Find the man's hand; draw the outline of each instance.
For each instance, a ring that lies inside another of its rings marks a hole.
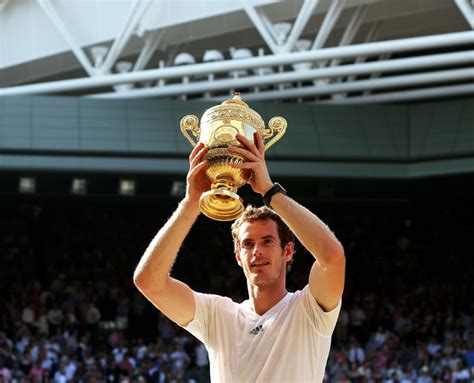
[[[228,147],[230,151],[237,153],[243,156],[248,161],[240,164],[234,164],[231,166],[242,169],[248,169],[252,172],[248,181],[253,190],[263,196],[273,185],[273,184],[268,171],[265,159],[265,148],[263,138],[256,131],[254,134],[254,139],[255,143],[249,140],[244,136],[237,133],[236,138],[242,145],[244,148],[232,146]]]
[[[202,142],[199,142],[189,155],[189,169],[187,177],[186,199],[191,203],[197,205],[202,194],[210,189],[211,183],[209,177],[205,174],[205,170],[208,164],[209,160],[202,161],[208,150]]]

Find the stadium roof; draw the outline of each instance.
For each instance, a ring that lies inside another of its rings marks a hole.
[[[130,98],[153,97],[221,101],[234,90],[245,90],[245,100],[283,100],[340,104],[395,102],[454,97],[474,94],[473,8],[469,0],[332,0],[295,0],[279,2],[268,0],[108,0],[0,0],[0,95],[77,95],[100,98]]]

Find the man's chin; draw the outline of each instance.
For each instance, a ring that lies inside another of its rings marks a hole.
[[[261,274],[251,274],[249,279],[248,277],[248,279],[253,285],[261,287],[269,284],[269,281],[267,277]]]

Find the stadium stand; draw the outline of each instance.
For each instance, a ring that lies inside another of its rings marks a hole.
[[[0,377],[6,382],[204,382],[209,380],[207,354],[202,344],[162,316],[133,288],[132,271],[149,240],[173,210],[173,204],[156,202],[151,206],[138,202],[121,205],[115,202],[97,204],[92,200],[77,202],[30,200],[2,204],[0,254]],[[343,309],[333,338],[333,346],[326,372],[326,382],[470,382],[474,369],[474,338],[473,263],[470,242],[474,229],[470,213],[472,204],[450,202],[442,204],[396,205],[324,205],[311,207],[326,220],[344,244],[348,263]],[[232,245],[228,225],[201,218],[186,241],[174,269],[176,275],[197,290],[228,295],[241,301],[245,295],[244,278],[232,255]],[[303,287],[311,257],[299,247],[295,265],[289,276],[291,289]],[[206,253],[202,247],[202,238],[207,238]]]

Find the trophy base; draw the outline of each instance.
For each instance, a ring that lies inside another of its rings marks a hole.
[[[242,199],[235,193],[227,189],[220,187],[222,188],[213,189],[205,193],[201,196],[199,204],[201,212],[209,218],[220,221],[231,221],[237,219],[243,212],[244,208]]]

